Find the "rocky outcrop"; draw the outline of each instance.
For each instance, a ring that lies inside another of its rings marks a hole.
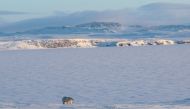
[[[122,41],[117,43],[117,46],[121,47],[124,46],[142,46],[147,45],[147,42],[143,40],[137,40],[133,41]]]
[[[175,44],[175,41],[170,40],[166,40],[163,39],[159,40],[155,40],[156,45],[171,45]]]
[[[73,98],[69,97],[63,97],[62,99],[62,103],[68,105],[69,105],[73,104],[74,100]]]
[[[179,40],[181,41],[176,41],[176,44],[190,44],[190,40]]]
[[[16,41],[0,42],[0,49],[38,49],[55,48],[86,48],[103,47],[117,47],[134,46],[142,46],[159,45],[166,45],[183,44],[190,44],[190,40],[183,40],[177,41],[162,39],[143,40],[136,40],[118,39],[47,39],[45,40],[28,40]]]

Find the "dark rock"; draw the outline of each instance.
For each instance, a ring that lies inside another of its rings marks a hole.
[[[65,104],[69,105],[73,104],[74,100],[73,98],[69,97],[63,97],[62,100],[63,104]]]

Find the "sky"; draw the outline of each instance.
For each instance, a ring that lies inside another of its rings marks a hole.
[[[114,10],[126,8],[134,8],[139,7],[143,5],[156,2],[160,2],[177,3],[190,4],[190,0],[0,0],[0,21],[13,21],[35,17],[48,16],[56,12],[62,11],[65,12],[72,12],[88,10],[95,10],[99,11],[106,10]]]
[[[119,9],[131,7],[139,7],[139,6],[155,2],[164,2],[175,3],[179,3],[190,4],[190,0],[0,0],[0,10],[13,11],[21,11],[33,13],[50,13],[56,11],[72,11],[91,10],[100,10],[115,9]]]

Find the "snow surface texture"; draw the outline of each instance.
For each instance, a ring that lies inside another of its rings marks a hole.
[[[103,47],[117,47],[134,46],[138,46],[157,45],[165,45],[184,44],[190,44],[190,40],[172,40],[160,39],[142,40],[136,40],[118,39],[43,39],[45,40],[42,39],[38,40],[30,40],[12,41],[0,41],[0,50],[4,50],[23,49],[37,49],[56,48],[84,48]]]
[[[155,46],[133,47],[118,48],[114,47],[109,48],[79,49],[57,49],[35,50],[4,51],[0,51],[0,108],[7,109],[190,109],[190,78],[190,60],[189,56],[190,52],[190,45],[174,45],[172,46]],[[73,106],[63,106],[61,100],[63,96],[68,96],[73,97],[75,101]]]

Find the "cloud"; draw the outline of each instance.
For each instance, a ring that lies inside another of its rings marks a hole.
[[[85,11],[72,13],[68,14],[60,12],[48,17],[26,20],[14,23],[2,28],[0,28],[2,30],[19,31],[46,27],[49,26],[54,26],[73,25],[95,21],[108,22],[118,22],[124,25],[165,25],[172,24],[170,25],[179,24],[190,24],[190,5],[179,4],[159,3],[152,3],[154,4],[149,4],[136,9],[129,9],[117,10],[97,11]]]
[[[0,11],[0,15],[19,15],[28,14],[25,12],[21,12],[9,11]]]
[[[188,4],[183,4],[169,3],[150,3],[152,4],[148,4],[143,6],[137,9],[146,10],[187,10],[188,9],[189,10],[190,9],[190,5]]]
[[[141,18],[141,20],[143,20],[148,24],[156,25],[173,24],[179,24],[190,23],[190,5],[183,4],[179,4],[163,3],[152,3],[154,4],[149,4],[141,7],[136,10],[136,14],[137,18]]]

